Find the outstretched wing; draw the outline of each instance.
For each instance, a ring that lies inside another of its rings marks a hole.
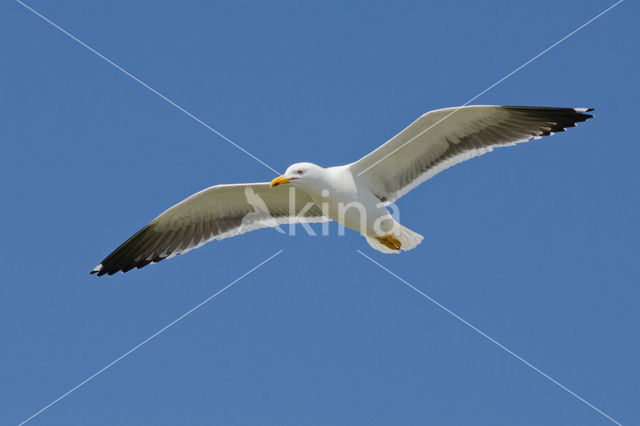
[[[118,247],[90,272],[100,276],[106,274],[111,275],[119,271],[126,272],[134,268],[141,268],[150,263],[157,262],[194,249],[214,239],[219,240],[262,228],[275,226],[286,223],[317,222],[325,221],[320,210],[306,193],[291,186],[270,188],[268,183],[251,183],[253,184],[219,185],[208,188],[189,197],[164,212]]]
[[[468,106],[442,109],[431,111],[425,114],[376,150],[350,165],[352,171],[381,200],[391,202],[396,200],[423,182],[440,172],[458,163],[491,151],[496,147],[512,145],[560,132],[594,116],[585,113],[592,110],[587,108],[521,107],[517,106]]]

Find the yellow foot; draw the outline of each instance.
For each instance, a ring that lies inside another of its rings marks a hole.
[[[381,243],[387,247],[392,250],[400,250],[401,246],[401,243],[399,239],[390,234],[384,236],[375,238]]]

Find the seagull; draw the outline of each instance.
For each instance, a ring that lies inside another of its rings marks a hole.
[[[350,164],[326,168],[307,162],[292,164],[285,173],[269,182],[216,185],[194,194],[165,211],[123,243],[90,272],[99,276],[139,268],[189,251],[213,240],[220,240],[262,228],[277,227],[282,224],[323,222],[333,220],[362,234],[371,247],[383,253],[397,253],[415,248],[423,240],[422,236],[398,223],[389,212],[388,206],[431,177],[456,164],[492,151],[496,147],[509,146],[561,132],[593,117],[587,113],[592,108],[572,108],[475,105],[440,109],[427,112],[391,139],[367,155]]]

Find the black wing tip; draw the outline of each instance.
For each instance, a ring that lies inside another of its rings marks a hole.
[[[589,119],[594,118],[594,115],[590,114],[585,114],[587,113],[595,110],[595,108],[574,108],[574,111],[580,115],[580,116],[585,119],[581,121],[585,121]]]
[[[111,265],[107,264],[106,266],[102,264],[90,271],[90,275],[94,275],[94,274],[98,277],[105,275],[111,276],[119,272],[125,273],[133,269],[139,269],[151,263],[157,263],[155,262],[165,259],[163,258],[152,261],[148,261],[146,260],[133,263],[128,263],[126,266],[117,264]]]
[[[595,108],[587,107],[559,107],[537,106],[526,106],[514,105],[512,106],[503,106],[504,108],[516,110],[521,110],[522,112],[539,113],[553,113],[568,114],[572,115],[576,114],[583,115],[589,115],[584,113],[590,112],[595,110]]]
[[[95,275],[99,277],[105,275],[111,276],[119,272],[126,273],[131,270],[136,269],[140,269],[150,264],[157,263],[167,258],[165,257],[156,257],[152,260],[139,261],[135,263],[128,264],[127,266],[121,266],[117,265],[112,267],[112,269],[106,269],[102,264],[100,265],[101,269],[95,269],[90,272],[90,275],[97,274]]]
[[[594,108],[586,107],[578,108],[556,107],[516,106],[508,106],[506,108],[515,112],[524,114],[530,118],[554,122],[554,125],[547,131],[543,132],[540,136],[547,136],[551,134],[561,132],[570,127],[575,127],[577,123],[584,122],[595,116],[586,112],[594,111]]]
[[[176,252],[180,245],[170,250],[170,253],[164,254],[159,254],[154,250],[145,253],[144,251],[153,248],[153,243],[156,242],[160,234],[155,234],[152,230],[153,222],[143,228],[118,247],[89,273],[99,276],[107,275],[111,276],[119,272],[125,273],[133,269],[140,269],[150,264],[157,263],[172,255],[180,254],[180,252]],[[142,258],[141,250],[148,257]]]
[[[104,275],[108,273],[107,269],[106,271],[103,264],[102,263],[97,266],[91,271],[90,270],[90,275],[92,275],[94,274],[99,277]],[[113,272],[110,274],[111,275]]]
[[[90,275],[94,275],[94,274],[98,277],[105,275],[111,276],[119,272],[125,273],[132,269],[138,269],[146,265],[142,265],[140,266],[135,266],[119,268],[115,268],[110,270],[103,268],[99,270],[97,269],[90,271]]]
[[[139,248],[139,243],[144,243],[145,237],[149,235],[149,230],[153,222],[141,229],[107,256],[103,261],[90,272],[90,274],[95,274],[99,277],[105,275],[111,276],[121,271],[124,273],[134,268],[140,268],[150,263],[152,261],[140,260],[133,258],[135,248]]]

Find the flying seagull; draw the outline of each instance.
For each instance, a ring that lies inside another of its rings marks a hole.
[[[416,247],[424,238],[396,222],[389,213],[387,206],[438,173],[456,164],[491,151],[496,147],[508,146],[560,132],[592,117],[590,108],[571,108],[504,106],[466,106],[434,110],[426,113],[380,147],[351,164],[326,168],[310,163],[295,163],[284,174],[269,182],[212,186],[191,196],[162,213],[116,249],[91,271],[99,276],[143,267],[194,249],[212,240],[220,240],[254,230],[289,223],[304,223],[334,220],[362,234],[373,248],[384,253],[396,253]]]

